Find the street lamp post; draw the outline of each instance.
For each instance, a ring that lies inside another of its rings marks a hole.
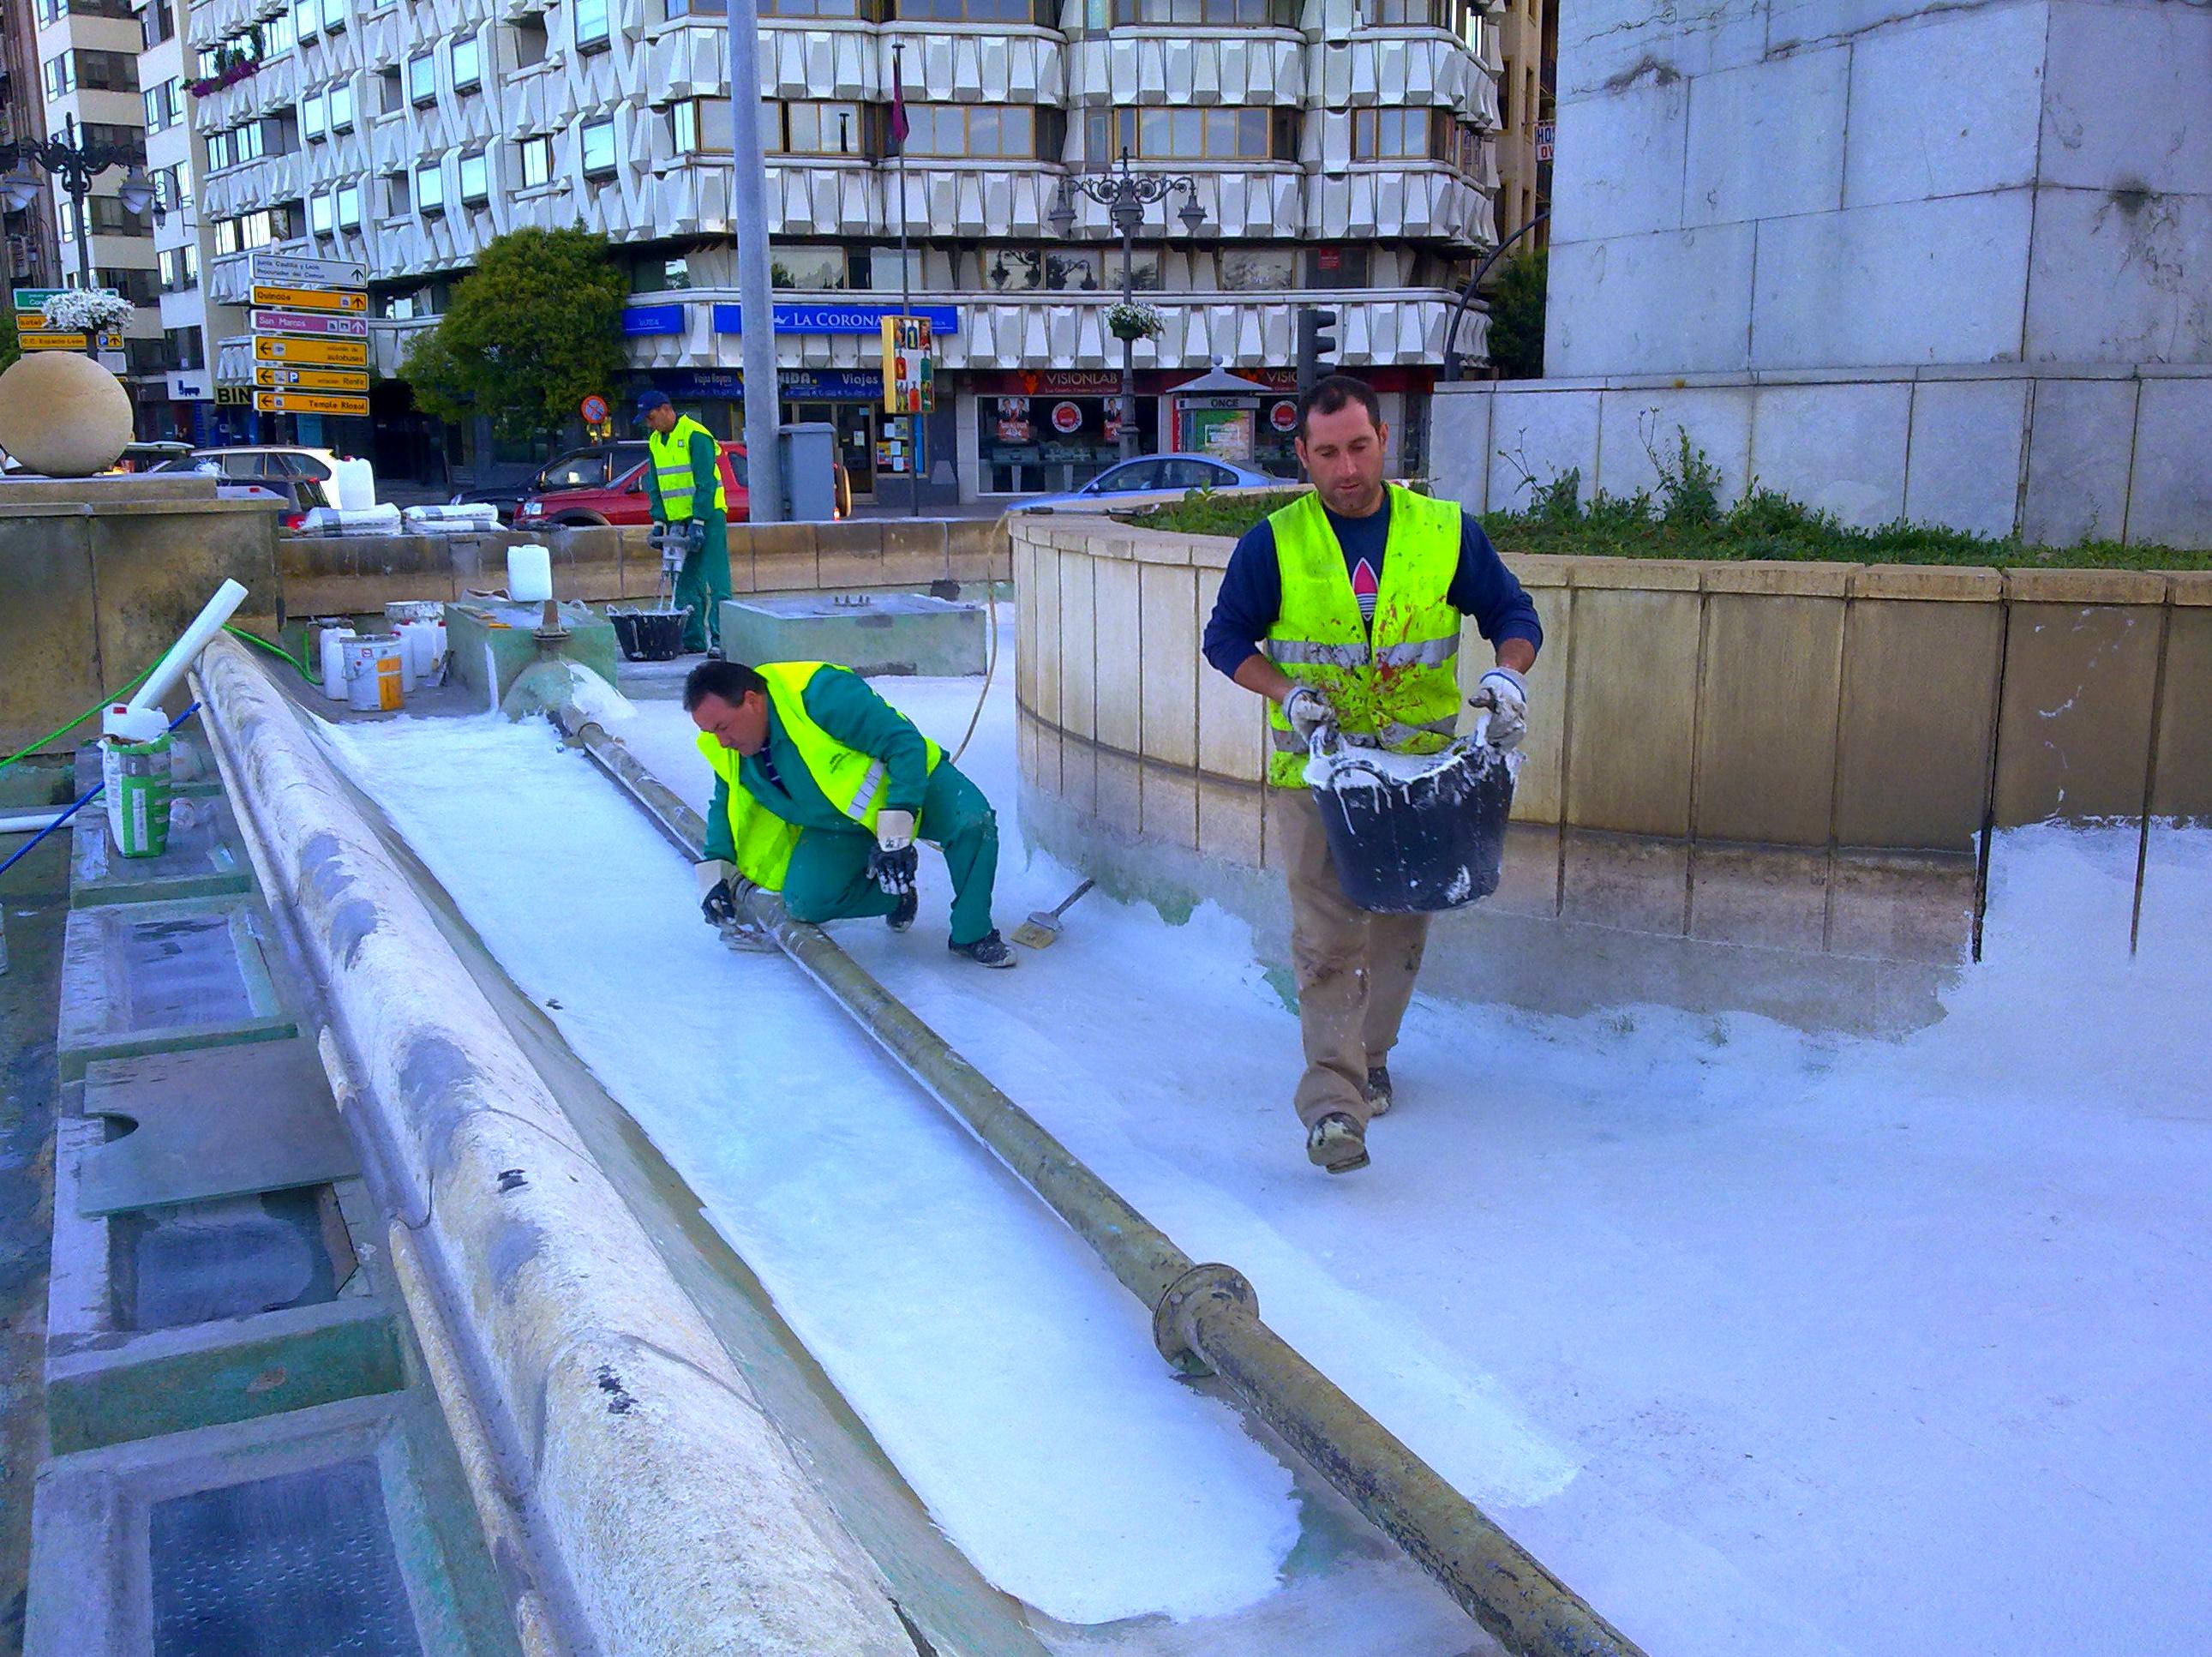
[[[11,208],[27,209],[35,198],[39,183],[25,165],[34,161],[57,182],[71,201],[82,288],[88,291],[94,286],[86,204],[95,179],[112,168],[123,165],[131,169],[122,191],[125,205],[134,213],[143,210],[153,197],[152,184],[138,169],[139,156],[123,145],[77,142],[75,117],[66,117],[64,136],[0,145],[0,187]],[[98,330],[92,330],[86,339],[88,354],[98,356]]]
[[[1073,192],[1079,189],[1085,197],[1107,207],[1110,223],[1121,236],[1122,249],[1122,304],[1133,303],[1133,236],[1144,222],[1145,208],[1181,191],[1185,199],[1178,213],[1188,232],[1195,235],[1206,223],[1193,178],[1132,171],[1126,147],[1115,169],[1101,176],[1064,177],[1049,218],[1063,241],[1071,235],[1076,216]],[[1133,336],[1123,334],[1120,396],[1120,457],[1125,461],[1138,454]]]

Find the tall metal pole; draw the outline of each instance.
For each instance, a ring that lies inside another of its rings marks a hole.
[[[906,149],[903,141],[898,144],[897,169],[899,250],[902,277],[902,315],[910,322],[913,314],[906,185]],[[918,518],[921,515],[920,466],[921,463],[922,413],[911,410],[904,414],[907,426],[910,515]],[[895,77],[902,89],[902,42],[894,42]]]
[[[1133,368],[1133,338],[1125,336],[1122,339],[1122,362],[1120,396],[1121,413],[1120,455],[1124,461],[1135,458],[1139,453]],[[1126,213],[1118,201],[1114,214],[1120,222],[1123,255],[1122,302],[1126,305],[1133,302],[1133,252],[1134,201],[1129,201]],[[1126,152],[1123,160],[1124,175],[1127,171]]]
[[[741,348],[744,383],[744,429],[747,450],[750,519],[755,522],[781,522],[786,516],[777,441],[781,401],[775,351],[764,159],[760,141],[757,0],[729,0],[730,77],[732,112],[732,225],[737,245],[738,290],[743,325]]]

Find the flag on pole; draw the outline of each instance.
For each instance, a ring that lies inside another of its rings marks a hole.
[[[910,130],[904,103],[901,64],[902,53],[895,49],[889,127],[889,135],[894,155],[902,155],[904,144]]]

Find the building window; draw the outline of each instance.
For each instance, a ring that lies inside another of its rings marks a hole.
[[[455,40],[452,48],[452,77],[456,92],[476,91],[481,86],[481,49],[477,38],[471,34]]]
[[[319,32],[320,16],[320,0],[296,0],[293,13],[293,30],[295,41],[312,40]]]
[[[141,128],[102,122],[86,121],[79,124],[78,130],[82,141],[88,146],[107,146],[119,149],[143,165],[145,156],[145,131]]]
[[[462,155],[459,164],[459,190],[462,201],[469,204],[477,204],[487,201],[489,197],[489,174],[487,156],[482,152]]]
[[[1364,247],[1311,247],[1307,253],[1307,287],[1323,289],[1356,289],[1369,287],[1372,250]]]
[[[1370,24],[1378,27],[1431,27],[1457,34],[1473,9],[1463,0],[1367,0]]]
[[[772,285],[778,289],[815,292],[843,290],[847,284],[847,257],[843,249],[835,247],[777,246],[771,252]]]
[[[1352,157],[1360,161],[1431,159],[1447,159],[1451,152],[1449,112],[1432,109],[1397,107],[1360,108],[1352,112]]]
[[[266,60],[292,49],[295,44],[293,12],[285,9],[263,22],[262,27],[264,35],[262,58]]]
[[[355,98],[351,82],[342,82],[331,87],[328,92],[329,131],[333,135],[349,132],[353,129],[355,113]]]
[[[867,0],[761,0],[760,13],[763,16],[846,18],[872,21],[879,19],[879,8]]]
[[[304,138],[309,142],[319,142],[325,138],[326,131],[325,100],[323,94],[319,92],[302,98],[299,106],[300,120]]]
[[[167,210],[187,215],[193,206],[192,176],[189,166],[180,163],[157,170],[156,177],[161,185],[161,198]]]
[[[202,330],[196,326],[165,330],[165,338],[170,359],[175,369],[181,370],[199,370],[205,367]]]
[[[1029,106],[909,104],[907,110],[910,130],[903,149],[909,155],[1007,159],[1036,159],[1039,155],[1037,110]]]
[[[544,61],[548,49],[547,34],[542,16],[532,16],[518,21],[511,26],[509,33],[514,67],[518,69],[530,67]]]
[[[645,293],[689,289],[691,286],[687,259],[680,257],[672,259],[641,257],[632,265],[630,287],[634,293]]]
[[[388,114],[402,110],[407,103],[404,69],[401,65],[395,64],[383,67],[377,71],[379,97],[378,108],[380,113]]]
[[[73,53],[64,52],[47,60],[43,66],[43,82],[46,94],[49,100],[56,100],[66,95],[74,89],[76,83],[76,66]]]
[[[866,107],[857,102],[799,102],[763,105],[763,142],[764,149],[775,153],[862,156],[871,153]]]
[[[411,210],[412,198],[409,177],[405,173],[387,175],[384,181],[384,210],[386,218],[397,218],[406,215]]]
[[[337,215],[339,229],[348,231],[357,230],[361,224],[361,207],[359,186],[353,184],[341,186],[337,193]]]
[[[1102,289],[1103,266],[1098,251],[1089,249],[1005,247],[983,250],[980,257],[983,283],[993,290],[1014,292],[1036,290],[1095,292]]]
[[[344,29],[348,20],[348,0],[322,0],[321,11],[322,26],[325,34],[334,34]]]
[[[670,106],[670,115],[672,149],[676,155],[730,154],[733,143],[731,103],[727,99],[683,101]]]
[[[415,176],[417,210],[425,216],[439,216],[444,214],[446,204],[441,162],[433,161],[418,168]]]
[[[605,176],[612,174],[617,169],[613,119],[610,117],[582,125],[580,131],[582,168],[586,176]]]
[[[1206,109],[1166,108],[1094,110],[1085,113],[1087,161],[1094,167],[1103,167],[1122,149],[1139,159],[1184,161],[1240,161],[1296,160],[1297,112],[1254,107]]]
[[[1290,289],[1296,285],[1297,255],[1289,248],[1251,247],[1224,247],[1218,256],[1218,286],[1225,291],[1272,291]]]
[[[605,49],[610,42],[610,0],[574,0],[573,9],[574,42],[579,52]]]
[[[1091,0],[1089,26],[1096,29],[1106,26],[1103,14],[1110,3],[1111,21],[1121,25],[1173,25],[1230,27],[1293,27],[1297,26],[1297,0]]]
[[[899,249],[894,247],[854,249],[848,254],[848,286],[855,290],[898,293],[903,288],[919,289],[924,287],[921,250],[909,248],[907,253],[905,279],[902,283]]]
[[[335,211],[332,198],[327,194],[317,193],[308,198],[309,227],[311,235],[316,236],[329,236],[335,232]]]
[[[150,0],[141,16],[143,49],[150,51],[173,38],[175,34],[175,19],[167,0]]]
[[[1053,0],[894,0],[896,17],[900,21],[954,22],[990,22],[1056,27],[1058,8]]]
[[[210,134],[206,141],[207,166],[210,173],[222,171],[233,164],[233,135],[227,131]]]
[[[540,136],[523,140],[517,145],[522,187],[527,189],[545,185],[551,179],[552,142],[550,137]]]
[[[407,91],[411,101],[417,108],[435,103],[437,87],[434,55],[429,52],[408,59],[406,69]]]
[[[677,21],[690,16],[722,16],[726,15],[726,0],[664,0],[665,18],[669,21]]]
[[[185,291],[197,286],[198,279],[197,245],[189,242],[181,247],[162,251],[157,258],[161,290],[165,293]]]

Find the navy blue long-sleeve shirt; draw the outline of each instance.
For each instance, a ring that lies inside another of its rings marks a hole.
[[[1243,535],[1232,553],[1214,609],[1205,630],[1201,649],[1210,664],[1229,678],[1255,652],[1280,615],[1281,576],[1271,524],[1264,520]],[[1480,634],[1493,645],[1508,638],[1521,638],[1540,650],[1543,634],[1534,605],[1474,518],[1463,514],[1460,557],[1447,593],[1451,606],[1475,621]],[[1378,592],[1390,515],[1387,493],[1382,510],[1364,518],[1346,518],[1324,509],[1344,553],[1356,594]]]

